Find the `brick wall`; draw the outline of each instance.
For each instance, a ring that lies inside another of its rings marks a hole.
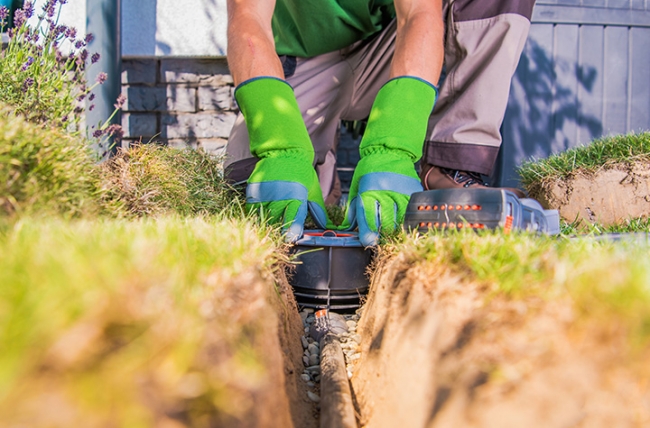
[[[217,154],[222,152],[235,119],[237,111],[233,95],[234,87],[225,58],[207,59],[153,59],[123,59],[122,76],[122,92],[127,98],[123,111],[122,124],[125,131],[124,145],[137,141],[147,142],[153,141],[175,147],[200,147],[209,152]]]

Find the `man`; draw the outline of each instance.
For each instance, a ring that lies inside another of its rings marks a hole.
[[[247,205],[266,209],[273,221],[283,222],[290,240],[300,238],[308,210],[320,228],[332,228],[324,208],[324,198],[336,198],[335,144],[340,120],[369,120],[360,147],[360,159],[353,176],[344,228],[359,227],[359,238],[364,245],[376,245],[380,232],[391,232],[401,224],[410,195],[423,188],[486,187],[479,174],[490,174],[501,142],[499,130],[506,107],[510,82],[527,36],[534,0],[228,0],[228,61],[237,88],[235,94],[242,113],[232,131],[227,148],[226,168],[228,177],[235,182],[247,181]],[[446,75],[439,92],[437,85],[444,60]],[[424,153],[420,177],[413,166]]]

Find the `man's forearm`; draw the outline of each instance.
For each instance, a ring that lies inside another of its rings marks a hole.
[[[271,27],[271,18],[275,1],[264,1],[228,0],[228,63],[235,85],[252,78],[260,76],[271,76],[284,78],[282,66],[276,52]]]
[[[442,6],[440,0],[396,0],[398,25],[394,59],[391,66],[391,77],[407,75],[419,77],[426,80],[434,85],[438,83],[444,57],[444,48],[443,44],[444,32],[444,25],[442,17]]]

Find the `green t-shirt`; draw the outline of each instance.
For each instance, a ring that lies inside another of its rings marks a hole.
[[[393,0],[277,0],[272,23],[277,54],[282,55],[291,55],[301,57],[310,57],[344,48],[357,41],[362,40],[383,29],[395,16]]]

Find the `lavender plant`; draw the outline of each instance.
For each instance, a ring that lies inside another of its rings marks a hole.
[[[22,8],[15,11],[14,18],[14,28],[8,30],[9,40],[7,47],[0,52],[0,101],[10,105],[17,113],[22,115],[32,122],[53,126],[78,133],[81,115],[83,111],[82,104],[87,97],[94,97],[91,91],[106,79],[106,74],[101,74],[97,81],[90,84],[85,79],[85,68],[99,61],[99,53],[89,54],[87,46],[92,39],[92,34],[79,39],[76,29],[58,24],[61,8],[69,0],[48,0],[44,5],[34,25],[28,25],[27,20],[35,14],[33,1],[27,1]],[[0,30],[4,31],[8,24],[9,11],[4,7],[0,7]],[[67,40],[74,49],[67,52],[62,52],[62,43]]]

